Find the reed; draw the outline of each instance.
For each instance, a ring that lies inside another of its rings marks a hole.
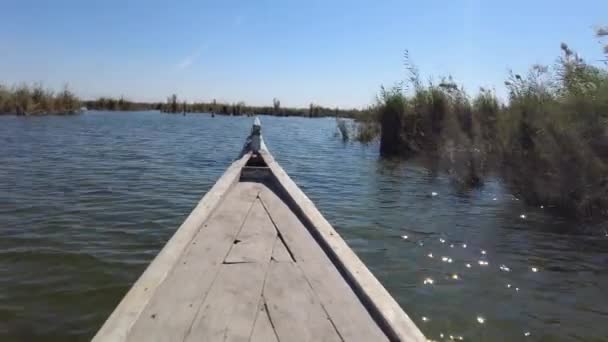
[[[29,115],[40,115],[55,114],[59,115],[66,114],[75,114],[80,112],[80,101],[69,89],[67,85],[61,91],[56,93],[49,89],[44,88],[41,83],[36,83],[32,85],[23,84],[16,86],[8,87],[0,84],[0,114]]]
[[[589,64],[563,43],[560,56],[553,66],[533,65],[526,74],[509,73],[505,84],[509,93],[506,103],[500,103],[493,90],[483,89],[471,97],[450,77],[437,82],[422,83],[415,67],[406,58],[406,66],[410,72],[408,81],[388,90],[381,88],[379,99],[366,119],[358,120],[360,126],[358,139],[365,142],[379,138],[382,156],[409,157],[420,154],[435,155],[460,184],[475,186],[482,185],[484,176],[489,170],[498,172],[512,189],[529,203],[557,208],[560,212],[577,217],[608,217],[608,109],[608,67]],[[604,28],[597,31],[598,38],[608,37],[608,29]]]

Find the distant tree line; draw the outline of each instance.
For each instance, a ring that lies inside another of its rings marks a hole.
[[[123,97],[117,98],[119,99],[108,97],[101,97],[95,100],[84,101],[83,103],[88,109],[93,110],[123,111],[131,111],[154,110],[160,110],[162,105],[161,103],[136,102],[128,100]]]
[[[317,105],[311,103],[308,108],[304,108],[282,107],[279,99],[275,98],[273,100],[272,106],[248,106],[245,102],[227,103],[218,102],[214,100],[211,102],[200,102],[188,103],[184,101],[180,102],[177,95],[173,94],[167,98],[167,102],[161,105],[160,110],[167,113],[211,113],[223,115],[263,115],[286,116],[315,117],[325,117],[329,116],[336,117],[357,117],[368,110],[331,108]]]
[[[166,113],[211,113],[223,115],[263,115],[286,116],[315,117],[357,117],[367,114],[369,110],[331,108],[311,103],[308,108],[282,107],[279,99],[274,98],[270,106],[251,106],[242,101],[234,103],[218,102],[214,100],[210,102],[195,102],[189,103],[179,99],[177,94],[173,94],[167,98],[166,102],[142,102],[132,101],[122,96],[118,98],[110,97],[100,97],[94,100],[87,100],[81,101],[66,85],[62,91],[58,92],[45,88],[39,82],[32,85],[25,84],[9,87],[0,84],[0,114],[35,115],[58,114],[72,114],[79,113],[81,109],[115,111],[132,111],[159,110]]]

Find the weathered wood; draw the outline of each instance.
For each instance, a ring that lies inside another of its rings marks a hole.
[[[277,236],[277,232],[271,220],[261,202],[257,199],[253,205],[250,212],[229,253],[224,262],[229,263],[255,262],[264,263],[268,262],[272,254],[274,242]]]
[[[128,337],[128,341],[183,341],[206,294],[216,277],[222,263],[241,227],[259,192],[260,185],[255,183],[238,183],[223,202],[228,205],[222,205],[203,226],[173,270],[156,291],[140,317],[134,325]]]
[[[274,246],[272,254],[272,259],[277,262],[290,262],[295,261],[290,254],[281,238],[277,236]]]
[[[262,303],[260,303],[258,312],[254,326],[254,328],[251,335],[250,342],[279,342],[276,335],[269,318],[268,314],[266,310],[266,304],[264,299],[262,297]]]
[[[262,341],[382,341],[391,340],[425,342],[424,336],[390,295],[268,152],[260,134],[259,147],[263,162],[257,155],[247,168],[257,170],[243,175],[243,169],[252,154],[250,143],[241,159],[232,164],[212,189],[202,200],[124,298],[96,335],[94,341]],[[279,197],[271,189],[279,192]]]
[[[249,263],[227,264],[222,265],[221,271],[208,294],[185,341],[189,342],[202,341],[220,341],[245,342],[249,341],[259,306],[269,259],[264,263]]]
[[[165,278],[201,226],[239,178],[241,170],[249,159],[250,152],[232,164],[215,184],[207,193],[152,262],[125,296],[94,337],[92,341],[109,341],[118,342],[125,341],[128,333],[132,326],[139,317],[155,291],[159,285]]]
[[[242,228],[236,237],[228,254],[224,261],[219,274],[201,307],[186,341],[248,341],[253,327],[262,292],[263,285],[277,232],[267,213],[259,200],[255,200]]]
[[[305,278],[295,263],[289,262],[271,262],[264,288],[263,295],[266,301],[269,316],[279,340],[284,341],[342,341]]]
[[[270,214],[272,219],[307,280],[310,284],[319,298],[324,308],[328,313],[340,334],[346,341],[387,341],[387,338],[351,288],[344,280],[337,269],[301,222],[282,200],[268,188],[264,188],[259,195]]]
[[[346,276],[348,281],[354,286],[359,297],[364,301],[364,305],[369,309],[375,318],[381,322],[384,331],[388,333],[391,339],[402,341],[412,341],[421,342],[427,339],[394,299],[344,241],[308,198],[266,150],[262,149],[261,153],[272,172],[275,179],[275,185],[286,194],[291,202],[295,211],[305,218],[307,225],[315,235],[318,243],[322,245],[325,251],[331,255],[336,264]]]

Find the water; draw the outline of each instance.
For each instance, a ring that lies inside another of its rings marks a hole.
[[[489,179],[483,188],[471,191],[458,190],[446,175],[426,169],[423,162],[381,161],[376,146],[342,142],[336,135],[335,119],[315,119],[262,117],[264,136],[271,152],[431,340],[462,339],[472,341],[608,341],[608,237],[574,234],[578,224],[558,218],[545,209],[527,207],[507,192],[496,179]],[[251,118],[198,115],[174,116],[152,112],[126,113],[93,113],[72,117],[0,117],[0,341],[65,341],[90,339],[142,271],[238,153],[251,124]]]

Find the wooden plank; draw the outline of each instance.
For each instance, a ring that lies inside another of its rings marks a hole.
[[[342,341],[309,285],[294,262],[271,262],[264,288],[263,295],[266,301],[270,320],[280,341]]]
[[[284,192],[293,200],[294,208],[307,220],[309,228],[315,232],[319,239],[319,243],[323,244],[332,255],[335,261],[354,287],[357,293],[364,301],[367,308],[381,324],[383,329],[393,340],[422,342],[427,340],[420,330],[388,292],[350,248],[318,210],[312,201],[307,197],[273,158],[264,146],[261,153],[268,166],[272,171],[276,186],[279,190]]]
[[[224,198],[234,184],[238,181],[241,170],[251,156],[249,152],[233,163],[204,196],[195,208],[128,292],[94,337],[93,342],[106,341],[121,342],[125,340],[129,331],[134,323],[139,317],[155,291],[169,273],[202,225],[209,217],[213,211]]]
[[[266,310],[266,304],[264,299],[262,297],[262,303],[260,303],[258,312],[250,340],[250,342],[279,342]]]
[[[241,341],[245,342],[249,340],[254,324],[261,298],[264,281],[269,259],[264,263],[249,263],[223,264],[220,272],[199,312],[190,332],[185,341],[189,342],[202,341],[229,341],[234,342]]]
[[[273,260],[277,262],[290,262],[295,261],[291,256],[285,245],[280,237],[277,236],[274,247],[273,246],[272,259]]]
[[[340,334],[346,341],[387,341],[388,339],[377,324],[351,288],[346,282],[334,265],[300,221],[283,201],[268,189],[264,188],[260,193],[260,197],[270,214],[272,219],[299,266],[320,300]]]
[[[193,240],[185,253],[165,280],[159,287],[128,335],[129,341],[183,341],[208,290],[216,277],[221,265],[258,194],[261,185],[253,183],[237,183],[208,222],[206,222]]]
[[[267,263],[270,259],[273,248],[274,242],[277,236],[277,232],[265,209],[260,201],[256,199],[243,227],[237,236],[234,244],[225,260],[225,263],[235,263],[250,262]]]

